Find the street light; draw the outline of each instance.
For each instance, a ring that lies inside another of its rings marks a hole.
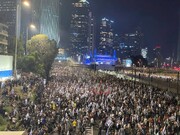
[[[23,2],[23,5],[27,7],[31,7],[30,6],[29,0],[28,2],[27,0]]]
[[[29,25],[28,24],[26,31],[26,38],[25,51],[25,56],[27,53],[27,44],[29,37],[29,28],[35,30],[36,28],[37,27],[33,24]]]
[[[17,53],[18,39],[20,38],[20,34],[21,20],[21,7],[22,3],[25,7],[29,7],[30,5],[30,4],[27,0],[23,1],[23,4],[21,0],[17,0],[16,16],[16,38],[15,51],[14,66],[14,75],[16,80],[17,76]]]
[[[33,24],[32,24],[29,26],[33,29],[35,29],[37,27]]]

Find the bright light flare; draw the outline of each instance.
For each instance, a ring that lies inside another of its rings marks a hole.
[[[30,5],[29,1],[24,1],[23,4],[24,5],[27,7],[30,7]]]
[[[30,28],[35,29],[36,29],[36,27],[33,23],[32,25],[31,23]]]

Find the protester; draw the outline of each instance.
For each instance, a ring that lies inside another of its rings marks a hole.
[[[100,72],[96,72],[79,67],[75,67],[65,66],[61,63],[54,63],[51,72],[51,80],[44,85],[44,79],[37,77],[24,78],[16,82],[11,82],[7,83],[3,90],[9,89],[11,102],[13,107],[12,113],[8,114],[9,120],[13,124],[26,129],[31,135],[41,135],[57,133],[61,135],[75,135],[84,134],[85,130],[85,127],[98,125],[99,129],[98,134],[101,135],[103,132],[110,135],[152,135],[156,134],[163,135],[178,135],[179,131],[180,107],[180,101],[177,95],[170,94],[167,92],[154,87],[150,87],[141,83],[136,83],[135,87],[133,82],[129,80],[116,78],[115,76],[105,74]],[[15,93],[14,88],[15,84],[22,86],[22,92],[26,93],[30,93],[31,91],[30,87],[35,89],[36,96],[35,101],[32,101],[30,95],[23,99],[15,98],[16,93]]]

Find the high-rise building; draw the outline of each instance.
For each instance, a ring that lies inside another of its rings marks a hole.
[[[14,0],[1,0],[0,3],[0,23],[6,24],[8,27],[8,33],[10,38],[15,36],[16,19],[16,7],[17,3],[16,2],[18,1]]]
[[[60,12],[59,13],[60,7],[60,0],[41,0],[41,5],[39,13],[40,11],[40,33],[42,34],[46,34],[49,38],[50,39],[52,40],[53,39],[56,41],[58,46],[59,46],[60,38],[59,20],[59,16]]]
[[[179,36],[178,34],[178,40],[177,53],[177,61],[180,62],[180,8],[179,10],[179,34],[178,32]]]
[[[114,40],[113,46],[113,50],[117,51],[116,52],[117,57],[120,58],[121,54],[120,56],[121,49],[120,51],[120,35],[119,34],[115,34],[114,37],[113,41]]]
[[[96,34],[95,29],[96,25],[94,16],[93,15],[91,11],[89,14],[89,29],[88,40],[87,40],[89,44],[89,51],[93,53],[91,54],[93,54],[95,47],[94,49],[95,45],[94,47],[95,43],[95,36]]]
[[[122,58],[128,58],[132,56],[142,55],[141,54],[141,50],[143,46],[143,35],[140,31],[136,31],[133,33],[129,33],[121,35],[120,40],[120,54]]]
[[[8,26],[1,23],[0,24],[0,54],[1,54],[7,53],[8,39],[7,41],[8,34],[7,29],[8,31]]]
[[[98,48],[97,46],[98,50],[98,53],[101,54],[105,54],[112,55],[113,53],[113,38],[114,36],[113,31],[113,26],[112,28],[113,23],[115,22],[106,18],[103,18],[100,26],[100,40]]]
[[[31,8],[23,5],[24,0],[1,0],[0,5],[0,22],[6,24],[8,27],[8,39],[9,45],[11,45],[12,47],[13,41],[13,37],[14,39],[16,35],[20,40],[20,36],[22,38],[25,43],[26,37],[26,30],[28,23],[29,25],[29,20],[31,20]],[[17,34],[16,31],[16,26],[17,28]],[[16,23],[17,20],[17,25]],[[16,18],[17,17],[19,18]]]
[[[40,26],[41,12],[41,7],[40,9],[41,5],[41,0],[32,0],[32,5],[33,3],[32,10],[32,23],[37,27],[36,31],[38,32],[36,33],[40,33]]]
[[[82,56],[91,52],[92,52],[94,41],[94,25],[95,27],[93,15],[91,11],[90,10],[90,5],[88,1],[84,0],[80,0],[80,1],[76,3],[72,3],[73,7],[72,14],[70,30],[70,39],[72,50],[69,51],[71,51],[71,55],[76,56]]]

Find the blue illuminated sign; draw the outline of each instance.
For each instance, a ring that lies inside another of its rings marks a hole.
[[[13,75],[13,71],[11,70],[8,70],[4,71],[0,71],[0,78],[7,77],[11,77]]]

